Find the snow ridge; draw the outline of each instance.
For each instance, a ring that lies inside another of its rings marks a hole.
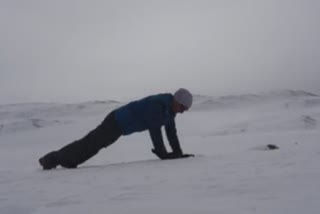
[[[309,92],[298,90],[284,90],[258,94],[230,95],[228,96],[214,97],[199,95],[194,95],[194,103],[191,112],[196,111],[227,111],[239,109],[246,109],[256,111],[260,111],[260,117],[251,118],[247,121],[243,119],[232,124],[232,127],[222,128],[221,127],[216,130],[214,135],[223,135],[233,133],[243,133],[255,127],[253,130],[273,130],[273,125],[278,124],[280,129],[282,129],[280,124],[286,124],[293,123],[289,128],[310,127],[315,127],[318,120],[318,115],[309,115],[306,113],[297,117],[292,114],[289,119],[287,116],[293,109],[310,109],[320,107],[320,96]],[[109,100],[111,101],[91,101],[80,103],[71,104],[55,103],[28,103],[22,104],[0,105],[0,134],[7,134],[33,130],[53,126],[64,125],[73,123],[80,118],[97,117],[103,117],[111,110],[121,105],[120,102]],[[279,115],[267,113],[274,111],[278,112],[279,107],[282,111]],[[266,125],[265,115],[273,120]],[[314,122],[310,125],[310,121],[304,118],[312,118]],[[260,121],[263,121],[263,126]]]

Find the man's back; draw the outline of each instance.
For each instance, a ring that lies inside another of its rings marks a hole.
[[[175,117],[175,114],[172,110],[173,94],[159,94],[157,95],[150,96],[137,101],[134,101],[115,110],[115,117],[118,124],[120,128],[123,132],[122,135],[127,135],[132,133],[154,128],[159,128],[164,125]]]

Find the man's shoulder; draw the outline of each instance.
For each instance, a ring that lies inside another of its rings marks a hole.
[[[152,106],[158,105],[163,106],[168,106],[172,103],[173,99],[173,95],[169,93],[161,93],[163,94],[158,94],[152,95],[142,98],[143,99],[133,101],[119,108],[120,109],[125,109],[132,108],[137,109],[144,108],[148,108]]]
[[[148,98],[156,100],[162,100],[166,101],[166,100],[170,101],[173,97],[173,95],[169,93],[162,93],[160,94],[152,95],[148,97]]]
[[[173,95],[169,93],[164,93],[162,94],[158,94],[147,97],[147,102],[152,105],[154,104],[158,104],[162,105],[169,106],[172,104],[173,99]]]

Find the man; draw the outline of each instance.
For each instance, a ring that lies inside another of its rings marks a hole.
[[[53,151],[38,160],[44,170],[56,168],[59,165],[66,168],[75,168],[80,164],[97,154],[99,150],[112,144],[122,135],[128,135],[137,132],[148,130],[154,147],[152,151],[159,159],[171,159],[189,157],[194,155],[188,154],[183,154],[177,135],[175,120],[176,113],[182,113],[190,108],[192,104],[192,95],[187,89],[180,89],[173,94],[160,94],[147,97],[137,101],[134,101],[115,110],[108,114],[102,123],[95,129],[81,139],[73,142],[69,144],[57,151]],[[172,152],[167,152],[163,140],[161,129],[164,125],[166,133]]]

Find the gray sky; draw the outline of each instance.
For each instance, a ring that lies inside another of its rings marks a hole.
[[[198,94],[219,95],[249,93],[282,89],[301,89],[320,93],[320,32],[319,19],[320,3],[316,0],[187,0],[183,1],[171,0],[110,0],[81,0],[0,0],[0,103],[52,101],[71,102],[100,99],[109,99],[122,100],[133,99],[159,92],[171,92],[180,87],[185,87]]]

